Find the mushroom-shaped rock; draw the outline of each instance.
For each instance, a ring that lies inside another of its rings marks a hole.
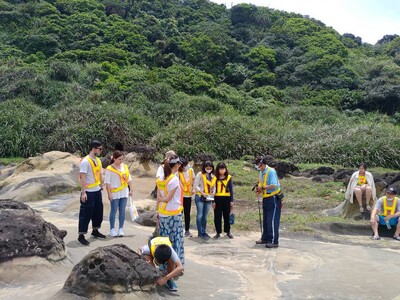
[[[124,244],[114,244],[114,245],[96,248],[83,258],[74,268],[64,284],[64,291],[86,297],[94,297],[100,293],[111,294],[119,293],[146,292],[155,291],[155,281],[163,275],[155,268],[142,259],[139,254],[132,250]]]
[[[58,261],[66,257],[65,246],[63,239],[67,233],[65,230],[60,230],[52,224],[43,220],[43,218],[36,214],[28,205],[12,200],[0,200],[0,262],[8,261],[18,257],[22,257],[37,256],[46,258],[51,261]]]

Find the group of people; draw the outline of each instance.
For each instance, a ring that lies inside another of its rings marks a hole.
[[[351,177],[346,192],[346,198],[350,203],[354,202],[354,196],[356,198],[360,213],[364,213],[366,210],[371,213],[370,222],[373,232],[372,240],[380,240],[378,229],[379,225],[383,225],[390,229],[395,226],[396,228],[393,238],[400,241],[400,224],[399,220],[400,214],[400,202],[397,196],[397,189],[393,186],[389,186],[386,190],[386,195],[376,200],[376,190],[373,175],[367,170],[367,166],[364,162],[359,165],[358,171],[354,172]],[[365,210],[362,200],[365,196]],[[371,204],[371,200],[375,203],[372,207]]]
[[[158,216],[159,236],[152,239],[137,251],[151,264],[165,271],[165,275],[156,282],[160,285],[165,285],[172,291],[176,291],[177,287],[173,278],[183,273],[185,261],[184,250],[184,236],[191,237],[190,228],[190,214],[193,197],[197,208],[196,225],[199,238],[206,239],[211,238],[207,231],[207,221],[210,208],[214,210],[215,239],[220,239],[222,232],[222,219],[224,223],[223,230],[228,238],[232,240],[230,217],[234,208],[233,185],[232,177],[225,163],[221,162],[214,168],[213,162],[209,161],[204,162],[200,171],[196,175],[186,159],[178,157],[174,151],[168,151],[162,164],[157,171],[156,179],[157,193],[156,205]],[[362,163],[350,179],[345,197],[352,203],[355,195],[361,214],[366,210],[371,212],[371,226],[373,230],[372,240],[379,240],[378,225],[397,226],[393,238],[400,241],[400,204],[395,187],[388,187],[385,195],[376,201],[376,192],[373,176]],[[91,244],[85,238],[90,221],[92,222],[92,236],[96,238],[107,238],[99,231],[103,218],[102,187],[103,183],[102,164],[99,158],[103,149],[102,143],[95,140],[90,143],[90,153],[80,161],[80,181],[81,189],[78,234],[78,242],[83,245]],[[268,248],[279,248],[279,228],[283,195],[276,171],[268,165],[268,161],[264,158],[254,160],[255,168],[259,170],[259,179],[255,189],[263,213],[261,237],[255,244],[264,244]],[[132,195],[132,179],[128,167],[124,162],[123,148],[113,151],[109,166],[105,169],[104,182],[110,205],[110,237],[124,236],[125,210],[128,198]],[[119,226],[115,227],[117,211],[119,215]],[[366,200],[365,210],[362,201],[364,195]],[[371,199],[375,203],[372,207]]]

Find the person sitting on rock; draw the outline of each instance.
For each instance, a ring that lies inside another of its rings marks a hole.
[[[149,240],[148,245],[145,245],[138,249],[138,253],[143,256],[146,261],[155,267],[167,264],[166,273],[163,277],[159,278],[156,283],[160,286],[166,285],[169,290],[173,291],[177,291],[177,286],[173,278],[180,275],[183,271],[183,266],[177,254],[173,248],[172,249],[172,244],[168,237],[155,237]]]
[[[362,204],[362,195],[365,194],[366,200],[366,210],[371,211],[370,201],[372,196],[374,204],[376,200],[376,190],[374,181],[373,177],[371,173],[367,171],[367,165],[364,163],[360,163],[358,171],[354,172],[351,177],[346,191],[345,198],[351,202],[349,203],[353,203],[353,195],[355,194],[359,207],[360,212],[362,213],[364,212],[364,208]]]
[[[392,226],[396,226],[396,230],[393,238],[400,241],[400,222],[398,222],[400,214],[400,202],[397,196],[396,198],[397,191],[395,187],[389,187],[386,192],[386,196],[379,198],[371,214],[371,226],[373,230],[374,234],[371,239],[376,240],[380,240],[378,229],[378,225],[386,225],[389,230]]]

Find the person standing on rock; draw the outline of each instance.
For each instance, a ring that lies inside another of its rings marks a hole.
[[[177,254],[173,248],[171,242],[168,237],[155,237],[149,240],[148,245],[145,245],[138,249],[138,254],[143,256],[144,260],[155,267],[167,264],[166,272],[165,272],[164,276],[158,279],[156,283],[160,286],[166,285],[169,290],[174,291],[178,291],[177,286],[173,278],[180,275],[183,271],[183,266]]]
[[[202,167],[202,171],[196,175],[194,183],[193,192],[196,193],[195,198],[196,207],[197,209],[196,222],[198,233],[198,237],[205,239],[211,238],[206,231],[207,219],[210,208],[213,201],[213,196],[215,193],[215,180],[214,182],[215,175],[213,174],[214,170],[214,164],[210,161],[206,161]]]
[[[267,159],[263,158],[258,158],[255,162],[257,169],[260,170],[258,186],[257,185],[256,192],[257,196],[261,194],[263,199],[262,201],[263,215],[263,229],[261,239],[255,242],[257,244],[266,244],[266,248],[275,248],[279,247],[279,229],[281,212],[282,200],[280,192],[281,190],[277,174],[275,170],[267,165]]]
[[[214,197],[214,202],[212,204],[214,211],[214,223],[216,231],[216,236],[215,234],[214,239],[219,239],[222,232],[222,217],[224,220],[224,231],[229,239],[233,239],[233,236],[230,231],[230,224],[229,219],[230,215],[233,211],[233,190],[232,177],[229,173],[225,163],[221,162],[222,163],[217,164],[215,172],[215,178],[214,178],[216,189]]]
[[[176,175],[181,164],[180,158],[176,155],[171,155],[165,162],[163,175],[157,181],[157,207],[159,219],[159,235],[165,237],[169,237],[173,248],[177,254],[183,266],[185,262],[184,255],[184,249],[183,226],[182,220],[183,202],[183,189],[178,177]]]
[[[397,191],[395,187],[388,187],[386,191],[386,195],[378,199],[373,210],[371,214],[371,218],[370,222],[374,233],[373,237],[370,238],[373,240],[380,240],[378,229],[378,225],[386,225],[390,230],[391,226],[396,226],[396,230],[393,238],[400,241],[400,224],[399,220],[400,214],[400,202],[398,197],[396,197]]]
[[[367,165],[364,163],[360,163],[358,171],[354,172],[351,177],[346,191],[345,198],[351,203],[353,203],[353,195],[355,195],[358,203],[360,212],[363,213],[364,209],[362,202],[362,197],[364,193],[366,200],[366,207],[367,211],[371,211],[370,201],[372,196],[373,204],[376,200],[376,192],[375,183],[373,177],[371,173],[367,171]]]
[[[181,158],[182,164],[179,170],[179,178],[181,183],[183,187],[183,204],[184,210],[185,232],[185,237],[191,237],[192,235],[189,230],[190,228],[190,215],[192,198],[193,192],[194,174],[194,170],[190,166],[187,160]]]
[[[80,182],[81,188],[80,205],[78,229],[79,233],[78,242],[83,245],[88,246],[90,243],[86,240],[84,235],[86,234],[88,230],[89,222],[92,221],[92,227],[93,229],[91,235],[96,238],[105,238],[107,237],[99,232],[103,218],[103,206],[101,190],[102,180],[102,176],[101,172],[102,168],[102,164],[99,158],[103,149],[102,143],[94,139],[90,144],[90,153],[84,158],[83,158],[80,164]]]
[[[119,236],[120,237],[124,236],[124,232],[123,228],[125,219],[125,211],[128,197],[132,195],[133,188],[132,185],[132,179],[127,165],[123,163],[124,159],[124,155],[121,151],[117,150],[113,152],[111,163],[107,168],[105,174],[105,181],[108,198],[111,204],[110,217],[109,215],[110,227],[110,231],[109,235],[113,237]],[[118,233],[115,227],[115,220],[117,209],[119,214],[119,228]]]

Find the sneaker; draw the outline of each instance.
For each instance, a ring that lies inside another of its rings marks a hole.
[[[118,235],[120,236],[118,237],[123,237],[124,235],[124,233],[123,228],[120,228],[119,231]]]
[[[234,238],[232,234],[231,233],[227,233],[227,235],[226,236],[231,239],[233,239]]]
[[[171,291],[177,291],[178,289],[176,284],[174,280],[172,279],[171,279],[167,281],[166,284],[167,288]]]
[[[220,234],[218,232],[213,238],[213,239],[217,239],[220,238]]]
[[[106,237],[106,236],[100,233],[97,229],[93,229],[91,235],[96,238],[100,238],[105,239]]]
[[[188,231],[185,232],[185,237],[192,237],[192,234]]]
[[[117,236],[117,232],[115,228],[112,228],[110,231],[109,235],[112,237],[116,237]]]
[[[267,242],[261,239],[255,242],[257,244],[267,244]]]
[[[279,246],[279,244],[277,244],[267,243],[266,246],[266,248],[278,248]]]
[[[85,239],[84,235],[80,234],[78,238],[78,243],[84,246],[89,246],[90,244],[90,242]]]
[[[211,238],[209,234],[208,233],[204,233],[203,237],[204,235],[204,238]]]

